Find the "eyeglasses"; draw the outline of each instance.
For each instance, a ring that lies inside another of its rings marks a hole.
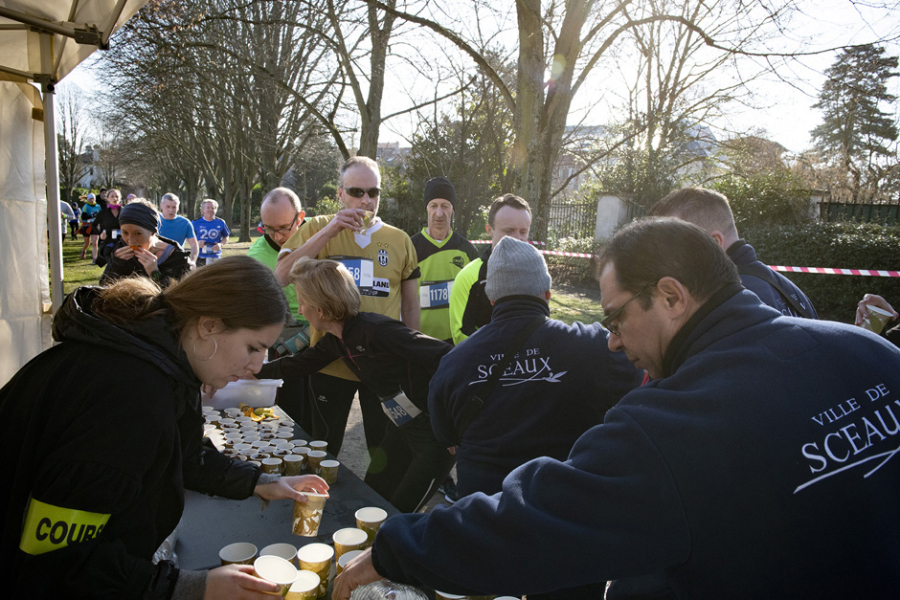
[[[378,198],[381,190],[377,187],[366,189],[354,187],[349,188],[342,188],[346,193],[355,198],[361,198],[367,194],[370,198],[374,199]]]
[[[657,284],[659,280],[648,283],[644,286],[627,300],[627,301],[601,321],[601,325],[615,335],[620,336],[617,320],[626,307],[635,299],[642,295],[646,291]]]
[[[277,235],[285,235],[290,234],[293,228],[300,213],[296,212],[291,221],[291,225],[287,227],[277,228],[270,227],[263,224],[261,224],[266,234],[270,236]]]

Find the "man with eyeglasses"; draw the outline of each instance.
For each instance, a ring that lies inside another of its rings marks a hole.
[[[296,193],[286,187],[277,187],[268,192],[261,203],[260,214],[264,235],[256,239],[249,248],[248,255],[275,271],[278,256],[284,244],[304,223],[305,214],[300,200]],[[298,314],[298,301],[293,283],[284,288],[292,320],[283,330],[274,347],[269,350],[269,359],[271,360],[303,350],[309,344],[309,322]],[[305,400],[307,381],[306,376],[293,379],[286,379],[283,385],[278,391],[276,401],[305,431],[312,431],[311,412]]]
[[[533,594],[557,587],[657,573],[677,598],[893,598],[900,587],[900,521],[896,517],[900,480],[900,352],[886,340],[848,324],[784,316],[742,286],[735,265],[707,232],[691,223],[671,218],[642,220],[624,227],[608,242],[598,262],[603,308],[612,316],[609,349],[624,351],[631,361],[650,372],[653,380],[627,394],[598,425],[581,436],[564,462],[545,457],[524,464],[505,478],[501,494],[476,494],[442,511],[390,517],[381,527],[371,549],[354,559],[336,579],[332,599],[345,600],[356,586],[383,577],[461,594],[484,593]],[[612,584],[605,597],[620,598]]]
[[[180,199],[175,193],[165,193],[160,200],[160,211],[161,215],[159,231],[159,235],[175,242],[182,246],[187,242],[190,247],[191,260],[196,263],[199,252],[199,248],[193,226],[190,220],[178,214]]]
[[[352,157],[340,167],[338,198],[343,207],[336,215],[312,217],[284,243],[275,270],[276,278],[282,286],[288,283],[291,268],[301,256],[336,260],[344,264],[353,275],[362,297],[361,311],[377,313],[399,320],[412,329],[418,329],[420,324],[417,280],[420,274],[415,251],[409,236],[404,232],[385,223],[377,216],[381,178],[377,162],[367,157]],[[371,453],[380,443],[388,426],[392,426],[377,394],[361,384],[348,367],[339,360],[310,377],[308,390],[313,412],[312,435],[328,442],[328,450],[336,456],[340,450],[352,401],[358,390],[367,444]],[[315,345],[326,333],[311,328],[311,345]]]

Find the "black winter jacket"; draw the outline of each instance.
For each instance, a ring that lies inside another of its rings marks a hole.
[[[170,598],[179,572],[171,562],[150,563],[155,550],[178,523],[184,507],[184,488],[239,499],[251,496],[260,474],[257,468],[240,461],[231,461],[203,442],[198,382],[163,314],[135,324],[129,332],[96,317],[90,309],[98,288],[81,288],[68,297],[54,322],[54,338],[61,343],[30,360],[0,391],[0,431],[5,442],[9,477],[0,496],[2,519],[0,570],[9,597],[126,598],[159,599]],[[82,526],[90,517],[109,515],[105,525]],[[67,521],[62,510],[80,511]],[[92,365],[97,370],[87,375],[84,365]]]

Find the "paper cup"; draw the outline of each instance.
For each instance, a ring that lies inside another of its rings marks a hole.
[[[254,561],[253,566],[257,576],[269,582],[277,584],[280,588],[278,595],[282,596],[286,596],[290,588],[297,578],[298,571],[291,562],[277,556],[271,555],[261,556]]]
[[[358,555],[362,554],[363,550],[351,550],[343,554],[338,558],[336,568],[336,575],[339,575],[350,561],[354,559]]]
[[[340,462],[336,460],[324,460],[320,462],[319,475],[330,485],[332,485],[336,482],[340,465]]]
[[[284,476],[294,476],[299,475],[302,473],[304,462],[304,457],[292,454],[287,456],[283,457],[284,467]]]
[[[308,442],[307,440],[297,439],[292,439],[288,441],[290,441],[294,447],[294,448],[303,447],[308,447]]]
[[[309,492],[301,492],[308,498],[306,503],[294,502],[292,531],[294,535],[309,537],[314,537],[318,535],[318,531],[324,510],[324,506],[328,495]]]
[[[309,441],[308,445],[311,450],[326,452],[328,444],[324,441],[320,440]]]
[[[271,544],[259,551],[259,556],[267,556],[269,555],[276,556],[293,563],[296,559],[297,548],[294,545],[286,543],[277,543]]]
[[[464,595],[459,595],[442,592],[435,590],[435,600],[467,600],[468,597]]]
[[[328,455],[323,451],[311,450],[307,455],[308,467],[310,472],[317,474],[319,474],[319,470],[320,464]]]
[[[862,326],[877,334],[881,333],[885,326],[891,319],[893,315],[890,313],[876,306],[870,305],[866,305],[869,312],[868,318],[863,322]]]
[[[320,576],[315,572],[304,570],[300,570],[297,577],[285,597],[289,600],[315,600],[318,595],[318,590],[321,583]]]
[[[254,544],[245,542],[239,542],[230,544],[222,548],[219,552],[219,557],[222,565],[237,564],[252,564],[257,555],[257,548]]]
[[[299,565],[301,569],[317,573],[320,579],[320,583],[318,589],[318,596],[323,596],[327,591],[331,566],[331,562],[334,555],[334,551],[332,547],[326,544],[318,543],[312,543],[304,546],[299,549],[297,555]]]
[[[347,552],[355,550],[361,550],[367,542],[368,538],[367,532],[356,528],[344,528],[335,532],[332,537],[334,544],[335,554],[337,559]]]
[[[387,513],[384,509],[376,507],[365,507],[356,511],[355,516],[358,529],[365,531],[368,535],[368,539],[365,547],[369,547],[373,543],[375,535],[383,522],[387,517]]]
[[[270,458],[266,458],[261,461],[262,467],[261,467],[263,472],[271,474],[282,474],[284,466],[282,458],[276,457],[272,457]]]

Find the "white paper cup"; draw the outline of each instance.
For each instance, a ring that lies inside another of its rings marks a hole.
[[[459,595],[442,592],[435,590],[435,600],[466,600],[468,597],[464,595]]]
[[[328,585],[332,559],[334,555],[334,550],[330,545],[319,543],[313,543],[305,545],[299,549],[297,555],[299,565],[301,569],[317,573],[320,579],[320,584],[318,588],[318,596],[322,596],[326,593]]]
[[[355,550],[362,550],[368,539],[367,532],[356,528],[344,528],[336,531],[332,537],[334,545],[335,553],[337,559],[347,552]]]
[[[289,590],[286,597],[287,600],[315,600],[318,595],[318,589],[321,583],[321,579],[318,573],[306,570],[300,570],[298,574],[297,578]]]
[[[227,545],[219,551],[219,557],[222,565],[237,564],[252,564],[257,555],[257,548],[254,544],[246,542],[238,542]]]
[[[387,513],[384,509],[377,507],[365,507],[356,511],[355,516],[358,529],[365,531],[368,535],[367,547],[371,546],[374,540],[375,535],[383,522],[387,517]]]
[[[259,556],[267,556],[269,555],[276,556],[293,563],[296,559],[297,548],[294,545],[286,543],[277,543],[273,544],[270,544],[259,551]]]
[[[261,556],[254,561],[253,566],[256,573],[259,577],[269,582],[277,584],[280,588],[278,595],[285,596],[293,583],[297,579],[298,571],[294,565],[289,561],[274,555]]]
[[[363,550],[352,550],[344,553],[338,558],[337,562],[336,571],[336,575],[339,575],[350,561],[358,555],[362,554]]]
[[[300,447],[308,447],[308,442],[307,440],[297,439],[293,439],[289,440],[295,448]]]

